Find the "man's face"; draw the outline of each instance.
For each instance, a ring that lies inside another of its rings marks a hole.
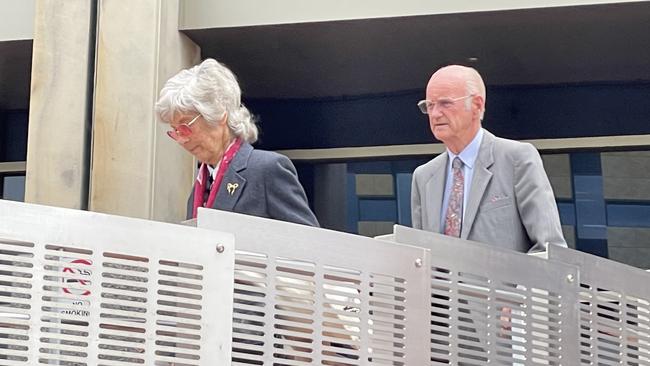
[[[435,103],[428,113],[430,128],[434,136],[441,141],[453,152],[457,154],[470,142],[480,127],[480,121],[478,117],[475,98],[481,97],[469,96],[467,90],[465,81],[448,73],[440,72],[433,75],[426,88],[426,99]]]

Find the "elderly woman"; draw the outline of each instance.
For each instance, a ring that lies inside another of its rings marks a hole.
[[[213,59],[207,59],[200,64],[180,72],[167,81],[156,104],[156,111],[162,122],[169,124],[170,128],[167,134],[201,163],[188,203],[187,218],[196,217],[198,207],[206,207],[309,225],[318,226],[318,221],[308,206],[305,193],[298,180],[295,168],[287,157],[273,152],[254,149],[251,145],[257,140],[258,130],[254,120],[247,108],[241,104],[241,91],[234,74],[226,67]]]

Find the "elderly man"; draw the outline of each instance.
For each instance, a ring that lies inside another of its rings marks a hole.
[[[430,128],[434,136],[446,145],[446,151],[414,171],[412,187],[412,220],[414,228],[436,232],[522,252],[543,251],[549,244],[566,246],[553,193],[538,152],[532,145],[496,137],[482,127],[481,123],[485,109],[486,93],[482,78],[475,69],[456,65],[440,68],[433,74],[426,88],[426,99],[418,103],[420,110],[428,115]]]

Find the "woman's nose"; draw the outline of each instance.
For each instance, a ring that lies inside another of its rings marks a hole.
[[[189,137],[178,136],[178,138],[176,140],[177,143],[181,145],[183,145],[191,140],[190,139]]]

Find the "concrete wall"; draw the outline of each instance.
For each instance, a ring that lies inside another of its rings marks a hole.
[[[601,158],[603,174],[604,194],[605,199],[610,200],[645,200],[650,201],[650,151],[630,151],[628,152],[609,152],[601,154]]]
[[[624,263],[644,269],[650,269],[650,228],[634,228],[608,227],[608,240],[609,258],[616,261]]]
[[[647,216],[650,203],[650,151],[601,152],[601,160],[603,175],[603,184],[604,196],[607,201],[619,205],[616,210],[609,206],[608,214],[611,221],[620,226],[610,226],[607,231],[609,255],[611,259],[642,268],[650,269],[650,226],[650,220]]]
[[[28,40],[33,38],[34,30],[35,0],[0,0],[0,42],[4,41],[19,40]]]
[[[34,36],[29,118],[29,133],[27,151],[27,167],[25,201],[35,203],[80,209],[86,208],[88,187],[88,152],[89,138],[88,131],[91,121],[91,109],[92,87],[94,38],[91,32],[93,26],[95,8],[89,0],[70,0],[63,2],[55,0],[41,0],[37,4],[34,20]]]
[[[573,199],[572,184],[572,179],[569,154],[543,154],[542,156],[543,164],[555,195],[556,199]]]
[[[515,9],[580,5],[632,2],[634,1],[590,0],[532,0],[524,2],[516,0],[495,0],[487,2],[480,2],[468,0],[450,1],[411,0],[407,1],[385,1],[361,0],[351,1],[341,0],[319,1],[290,0],[278,1],[247,0],[233,1],[196,0],[182,0],[181,5],[180,29],[195,29],[308,22],[404,16]]]
[[[176,72],[198,62],[200,50],[192,41],[178,31],[178,1],[170,0],[163,1],[151,0],[126,3],[120,0],[89,1],[85,0],[41,0],[36,3],[33,60],[25,200],[29,202],[110,213],[128,216],[176,222],[185,218],[186,200],[192,181],[193,171],[192,158],[165,135],[165,127],[156,121],[153,109],[161,85]]]
[[[192,157],[181,148],[165,134],[166,127],[157,121],[154,114],[154,105],[163,83],[173,74],[198,62],[200,50],[192,41],[178,31],[178,2],[172,0],[160,1],[152,0],[132,2],[117,0],[103,0],[99,10],[95,101],[93,131],[93,150],[89,210],[129,216],[175,222],[185,219],[186,202],[193,178]]]

